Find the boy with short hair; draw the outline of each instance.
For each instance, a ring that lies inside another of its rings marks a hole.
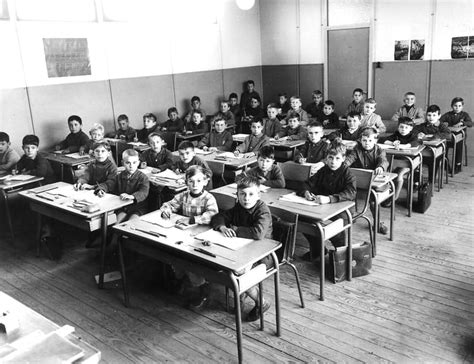
[[[323,134],[323,127],[319,121],[313,121],[308,125],[307,130],[307,136],[308,140],[306,142],[302,147],[298,149],[295,157],[295,161],[300,164],[309,163],[313,163],[317,164],[313,167],[313,172],[316,172],[323,167],[327,152],[329,148],[329,145],[326,141],[322,140]]]
[[[213,152],[218,151],[231,151],[233,144],[233,140],[231,132],[226,129],[226,120],[222,118],[218,117],[214,121],[214,128],[201,139],[198,143],[198,147],[203,149],[205,151],[209,150]]]
[[[260,183],[255,177],[247,176],[238,181],[237,186],[237,201],[234,207],[226,211],[220,212],[212,218],[211,223],[213,229],[219,231],[226,237],[238,237],[259,240],[272,238],[272,217],[269,208],[264,202],[260,200]],[[247,320],[252,321],[259,319],[259,308],[261,303],[263,313],[270,309],[270,303],[263,299],[263,302],[259,302],[259,290],[255,285],[246,292],[249,297],[255,302],[255,306],[249,313]],[[252,267],[248,267],[241,272],[237,272],[237,274],[243,274]],[[258,245],[258,242],[253,243]]]
[[[227,125],[230,126],[235,126],[235,117],[231,110],[230,109],[230,103],[228,100],[224,100],[220,102],[220,108],[219,112],[214,115],[212,125],[216,119],[223,119],[225,120]]]
[[[206,118],[206,113],[201,107],[201,101],[199,96],[193,96],[191,99],[191,109],[188,113],[184,118],[184,122],[188,123],[192,121],[193,114],[196,110],[201,112],[202,119],[205,120]]]
[[[268,137],[273,138],[281,131],[281,124],[279,119],[278,118],[278,107],[276,104],[272,103],[267,106],[267,118],[263,118],[263,133],[268,136]]]
[[[235,93],[230,93],[229,98],[229,102],[230,110],[233,114],[236,119],[240,118],[242,113],[242,110],[238,102],[238,95]]]
[[[290,98],[290,101],[291,109],[285,119],[281,120],[282,125],[286,125],[287,122],[290,114],[291,114],[291,111],[296,112],[299,116],[299,120],[301,124],[301,125],[306,126],[309,121],[309,117],[308,113],[304,110],[302,108],[302,104],[301,99],[300,97],[295,95]]]
[[[95,159],[88,164],[83,175],[78,180],[74,187],[76,190],[81,189],[93,189],[96,193],[100,194],[100,191],[112,190],[117,173],[117,167],[113,161],[109,158],[110,152],[110,146],[107,142],[104,141],[97,143],[92,147]]]
[[[175,107],[171,107],[167,110],[167,114],[169,118],[167,121],[162,124],[161,129],[163,131],[174,132],[178,132],[182,133],[184,131],[185,125],[185,121],[180,118],[179,119],[179,114],[177,108]]]
[[[85,146],[81,146],[79,153],[82,154],[87,153],[91,153],[92,155],[92,150],[91,150],[93,145],[100,142],[104,140],[104,128],[101,124],[95,123],[94,123],[92,127],[89,131],[89,133],[91,137],[88,141]]]
[[[19,174],[27,174],[39,177],[43,177],[44,179],[43,184],[49,184],[55,182],[55,176],[52,168],[48,160],[43,157],[38,153],[39,139],[36,135],[26,135],[22,141],[22,147],[24,154],[17,162],[15,169]]]
[[[245,91],[241,94],[240,109],[243,110],[250,106],[250,102],[252,98],[256,98],[257,100],[261,100],[259,93],[255,90],[255,83],[253,80],[249,80],[247,81],[246,82],[246,87]]]
[[[182,141],[178,146],[179,160],[174,162],[172,169],[178,174],[184,173],[190,166],[195,165],[199,165],[206,169],[210,170],[209,166],[208,166],[207,162],[197,157],[193,143],[188,141]]]
[[[279,98],[277,106],[277,110],[280,109],[281,111],[280,115],[279,113],[279,118],[285,118],[287,114],[290,110],[291,108],[290,104],[288,100],[288,97],[286,93],[279,93],[278,96]]]
[[[62,153],[66,154],[71,153],[79,152],[80,148],[86,145],[89,139],[87,135],[82,131],[82,120],[79,116],[75,115],[71,115],[67,120],[70,133],[62,142],[55,147],[56,150],[62,150]]]
[[[244,157],[250,157],[258,154],[258,152],[261,148],[270,144],[270,138],[263,133],[263,120],[253,120],[251,124],[251,134],[245,138],[243,143],[237,146],[234,154],[239,157],[242,152]]]
[[[336,138],[341,138],[342,140],[355,141],[359,140],[361,134],[362,128],[360,127],[361,123],[361,118],[362,118],[361,114],[355,111],[351,111],[347,116],[346,122],[344,126],[338,130],[335,131],[326,136],[326,139],[330,141],[334,140]]]
[[[373,127],[377,129],[378,133],[383,133],[387,130],[380,116],[375,113],[377,103],[375,99],[369,97],[364,103],[363,114],[362,112],[361,127],[362,129],[368,127]]]
[[[300,124],[300,115],[294,111],[290,111],[287,116],[287,121],[288,125],[284,128],[281,129],[279,133],[275,135],[275,139],[284,140],[305,140],[307,136],[306,128]]]
[[[152,133],[159,130],[159,126],[157,122],[157,117],[152,113],[147,113],[143,115],[143,122],[144,126],[143,129],[139,130],[137,133],[137,137],[138,141],[143,143],[147,143],[148,139],[148,136]]]
[[[338,115],[334,112],[335,108],[335,103],[331,100],[325,100],[323,108],[323,112],[319,114],[318,122],[319,121],[320,121],[325,129],[335,129],[339,128],[339,119]]]
[[[244,110],[244,117],[251,120],[246,121],[250,121],[254,119],[260,119],[260,120],[264,118],[264,114],[263,110],[261,106],[261,100],[259,97],[253,96],[251,96],[248,105]]]
[[[108,132],[107,137],[111,138],[125,140],[123,141],[129,142],[133,142],[135,137],[136,137],[136,130],[133,128],[129,126],[129,119],[127,115],[123,114],[120,114],[117,119],[118,129],[114,132],[109,133]]]
[[[20,159],[19,155],[11,146],[10,139],[8,134],[4,132],[0,132],[0,176],[7,175],[14,167]]]
[[[199,134],[204,133],[209,131],[209,126],[207,122],[203,119],[203,115],[201,110],[195,110],[193,111],[192,112],[192,117],[190,122],[187,122],[185,126],[186,134]]]
[[[403,116],[408,117],[414,121],[415,125],[419,125],[425,122],[425,114],[422,108],[415,106],[416,98],[415,93],[411,92],[407,92],[404,96],[404,105],[400,107],[398,111],[392,116],[392,121],[398,122],[398,119]]]
[[[319,90],[314,90],[312,93],[312,102],[306,106],[305,111],[313,118],[320,119],[320,116],[323,112],[324,103],[323,96],[322,92]]]
[[[257,160],[257,166],[251,168],[237,176],[237,181],[246,176],[252,176],[258,179],[261,184],[269,187],[276,188],[285,188],[285,179],[281,170],[279,166],[275,164],[275,152],[273,146],[265,146],[260,149]]]
[[[346,115],[350,113],[351,112],[356,112],[360,114],[364,113],[363,112],[364,98],[364,92],[361,88],[357,88],[353,90],[353,99],[351,103],[349,104],[347,108]]]
[[[139,154],[139,158],[143,167],[147,166],[152,167],[152,173],[158,173],[165,170],[169,168],[173,165],[173,161],[172,154],[168,149],[164,147],[164,141],[159,133],[153,132],[148,137],[148,144],[151,148]]]

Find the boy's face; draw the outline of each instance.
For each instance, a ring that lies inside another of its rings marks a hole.
[[[256,86],[252,83],[247,83],[247,91],[250,93],[254,91],[255,87]]]
[[[8,148],[10,146],[10,142],[2,141],[0,141],[0,153],[4,153]]]
[[[160,137],[156,136],[152,136],[154,137],[149,138],[148,143],[152,150],[158,153],[159,152],[161,151],[163,143],[163,141]]]
[[[253,135],[257,136],[261,134],[263,129],[263,125],[259,122],[255,122],[251,124],[251,131]]]
[[[127,157],[123,158],[123,164],[125,168],[125,169],[128,173],[132,174],[137,170],[140,163],[139,158],[138,156],[125,156]]]
[[[179,156],[182,162],[187,163],[191,162],[191,161],[195,155],[195,152],[193,148],[187,148],[185,149],[180,149],[179,152]]]
[[[456,113],[460,113],[463,109],[463,104],[460,100],[459,102],[454,103],[452,106],[453,111]]]
[[[254,109],[258,107],[260,104],[260,102],[256,99],[252,98],[250,102],[250,104],[251,108],[255,108]]]
[[[201,104],[199,100],[193,100],[191,104],[193,109],[199,109]]]
[[[434,124],[438,122],[440,118],[441,115],[440,114],[437,110],[436,112],[428,112],[426,116],[428,122],[432,124]]]
[[[279,96],[279,103],[282,105],[287,101],[287,97],[283,96]]]
[[[69,129],[71,133],[79,133],[77,132],[81,131],[82,126],[78,121],[74,120],[73,120],[68,123]]]
[[[225,102],[220,104],[220,110],[223,114],[224,113],[228,112],[230,108],[227,102]]]
[[[33,144],[26,144],[28,145],[23,145],[23,150],[27,158],[31,159],[35,159],[37,155],[38,151],[38,146],[37,146]]]
[[[413,130],[413,126],[402,123],[400,125],[399,123],[398,129],[399,133],[403,136],[409,135],[412,130]]]
[[[196,194],[200,194],[208,183],[210,181],[209,180],[204,174],[200,173],[196,173],[195,175],[187,179],[186,183],[191,193]]]
[[[353,93],[353,100],[357,103],[361,102],[363,98],[363,93],[362,93],[358,91]]]
[[[300,100],[298,99],[291,99],[290,104],[291,108],[296,111],[297,111],[301,108],[301,104],[302,105]]]
[[[118,121],[119,128],[123,130],[124,130],[128,129],[129,125],[129,121],[127,119],[123,119],[123,120]]]
[[[323,113],[327,116],[331,115],[332,114],[334,110],[332,105],[327,105],[325,104],[323,108]]]
[[[340,153],[336,153],[338,154],[329,154],[326,158],[326,163],[330,169],[334,171],[340,168],[343,162],[344,162],[344,158],[342,154]]]
[[[266,172],[270,171],[271,168],[274,162],[274,159],[270,158],[258,157],[257,162],[259,167],[262,171]]]
[[[361,123],[361,122],[360,118],[356,117],[352,117],[348,116],[346,122],[346,124],[349,130],[353,131],[358,129]]]
[[[171,112],[170,112],[169,116],[170,120],[174,122],[175,121],[178,119],[178,113],[174,111],[173,111]]]
[[[192,118],[193,122],[198,125],[199,124],[201,123],[202,119],[202,115],[198,113],[193,113]]]
[[[231,106],[233,106],[237,105],[238,101],[237,102],[237,98],[230,98],[230,102]]]
[[[307,130],[308,139],[313,143],[318,143],[321,139],[323,135],[323,128],[318,126],[311,126],[313,127],[309,127]]]
[[[99,141],[103,139],[104,137],[104,133],[100,130],[96,129],[98,130],[93,130],[91,133],[91,139],[94,141]]]
[[[147,116],[144,121],[144,125],[146,129],[149,129],[155,126],[156,123],[153,118],[148,118]]]
[[[240,205],[245,209],[250,209],[256,205],[260,198],[260,190],[258,186],[254,185],[251,186],[243,189],[238,189],[237,193],[237,197]]]
[[[377,139],[374,133],[373,135],[367,136],[362,136],[361,139],[361,143],[362,147],[366,150],[372,150],[374,147],[376,143]]]
[[[225,120],[219,120],[215,122],[214,127],[217,133],[222,133],[226,128],[226,124]]]
[[[376,105],[369,103],[365,103],[364,106],[364,115],[368,116],[374,113],[376,109]]]
[[[288,127],[292,129],[296,129],[299,125],[299,122],[298,118],[290,118],[288,121]]]
[[[98,162],[105,162],[109,155],[109,153],[105,147],[103,146],[98,146],[98,147],[94,149],[94,156]]]
[[[314,103],[318,104],[322,102],[323,100],[323,98],[321,94],[313,94],[312,97]]]
[[[416,100],[416,99],[415,95],[405,95],[404,100],[405,105],[410,106],[414,105]]]
[[[271,107],[272,108],[267,108],[267,115],[269,119],[275,119],[277,117],[278,113],[278,109]]]

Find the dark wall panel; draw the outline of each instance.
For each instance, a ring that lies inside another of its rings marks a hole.
[[[262,70],[260,66],[256,66],[254,67],[247,67],[228,69],[223,70],[224,93],[223,97],[228,98],[229,94],[233,92],[237,93],[240,96],[244,88],[245,81],[249,80],[253,80],[255,83],[255,88],[263,98],[263,92],[265,91],[262,84]]]
[[[110,80],[114,110],[115,114],[115,119],[121,114],[125,114],[129,117],[131,126],[137,129],[143,128],[142,116],[146,113],[151,112],[155,114],[160,122],[167,120],[167,109],[175,104],[172,75],[162,75],[160,76],[153,76],[137,78],[119,79]]]
[[[317,90],[324,92],[323,87],[324,76],[323,72],[324,68],[322,64],[307,64],[303,65],[300,65],[299,69],[300,75],[300,96],[302,100],[304,106],[311,102],[312,91]]]
[[[108,81],[54,85],[34,87],[29,88],[31,111],[36,133],[42,142],[42,147],[49,147],[56,144],[66,136],[69,132],[67,124],[68,115],[77,114],[83,119],[83,131],[88,134],[88,132],[93,123],[101,123],[108,130],[113,130],[113,114]]]
[[[271,102],[278,102],[278,94],[285,92],[290,96],[296,94],[298,89],[297,84],[297,75],[298,69],[296,65],[271,65],[271,66],[262,66],[262,73],[264,96],[264,103],[267,104]]]

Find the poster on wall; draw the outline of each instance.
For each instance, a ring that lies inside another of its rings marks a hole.
[[[469,37],[465,36],[463,37],[453,37],[452,39],[451,52],[451,58],[455,59],[462,58],[467,58],[469,53]]]
[[[49,78],[62,77],[67,77],[91,75],[91,68],[87,38],[43,38],[43,43],[45,54],[45,58],[48,75]]]
[[[425,40],[423,39],[419,39],[421,40],[411,40],[410,55],[410,60],[423,60],[424,58]]]
[[[409,41],[407,40],[396,40],[395,42],[394,57],[395,60],[408,60],[409,48]]]

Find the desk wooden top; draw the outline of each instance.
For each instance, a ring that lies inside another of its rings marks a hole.
[[[93,159],[94,158],[87,154],[80,158],[76,158],[70,157],[66,154],[57,153],[51,152],[40,152],[43,157],[50,161],[56,162],[73,167],[79,165],[88,163],[93,160]]]
[[[17,340],[25,337],[39,330],[44,334],[48,334],[55,331],[60,328],[60,326],[30,308],[4,293],[0,291],[0,312],[8,311],[18,319],[19,325],[19,329],[15,331],[10,335],[0,334],[0,346],[4,344],[9,344]],[[75,363],[87,362],[88,363],[98,363],[101,358],[101,352],[92,346],[78,338],[72,334],[70,334],[65,337],[84,351],[84,356],[80,359],[74,362]]]
[[[415,148],[399,149],[391,148],[391,147],[384,144],[379,144],[385,151],[387,155],[396,155],[409,156],[407,157],[413,156],[413,157],[417,156],[425,149],[425,145],[420,145]]]
[[[165,249],[183,257],[187,256],[192,259],[201,261],[206,264],[214,266],[219,269],[234,271],[239,271],[267,256],[281,246],[279,242],[269,239],[253,241],[244,246],[239,249],[235,250],[211,243],[211,246],[204,246],[201,241],[195,239],[194,236],[210,229],[210,226],[203,225],[190,228],[186,230],[181,230],[174,227],[168,228],[164,228],[143,220],[144,217],[148,220],[158,219],[159,210],[143,216],[139,219],[125,222],[114,226],[113,229],[129,237],[136,237],[153,245],[161,249]],[[162,233],[167,237],[157,237],[141,231],[135,230],[133,228]],[[194,248],[201,248],[215,255],[214,257],[203,254],[194,250]],[[184,242],[177,245],[178,241]]]
[[[464,125],[462,126],[450,126],[448,127],[452,133],[460,133],[466,130],[467,128],[468,127]]]
[[[127,200],[121,200],[119,196],[107,194],[103,197],[96,196],[92,190],[86,191],[74,191],[73,185],[64,182],[55,183],[21,192],[19,194],[31,201],[52,207],[61,212],[66,212],[81,216],[86,219],[90,219],[98,216],[104,213],[117,210],[134,202]],[[85,200],[98,204],[100,210],[91,213],[83,212],[71,206],[74,200]]]
[[[277,149],[281,148],[282,149],[292,149],[296,148],[305,144],[306,140],[279,140],[271,139],[270,144],[272,146],[276,148]]]
[[[205,154],[197,153],[196,156],[201,159],[207,161],[212,161],[221,163],[231,168],[236,169],[241,169],[251,164],[256,163],[258,157],[254,156],[247,158],[231,156],[220,159],[221,158],[216,159],[216,157],[223,156],[223,152],[214,152]],[[179,155],[178,151],[176,151],[171,154],[175,157]],[[229,153],[233,152],[226,152]]]
[[[201,139],[207,133],[203,133],[187,134],[177,133],[176,136],[177,139],[182,140],[188,140]]]
[[[397,178],[398,174],[389,172],[384,172],[380,175],[384,176],[384,181],[380,181],[374,180],[372,184],[372,187],[376,189],[380,188],[389,183]]]
[[[25,186],[32,183],[36,183],[41,181],[45,178],[41,177],[38,177],[34,176],[31,178],[24,180],[10,180],[14,176],[9,175],[2,177],[0,180],[0,189],[5,190]]]
[[[431,139],[423,139],[423,145],[429,146],[432,147],[437,147],[442,145],[446,143],[446,139],[433,139],[429,138]]]
[[[261,193],[261,200],[265,202],[267,205],[282,208],[305,217],[319,221],[325,221],[349,209],[356,204],[352,201],[345,201],[334,203],[315,206],[301,204],[293,202],[283,201],[279,200],[279,197],[286,194],[294,192],[294,191],[286,189],[281,189],[271,188],[264,192]],[[236,189],[227,185],[213,190],[211,192],[213,192],[225,194],[231,196],[236,196]]]

